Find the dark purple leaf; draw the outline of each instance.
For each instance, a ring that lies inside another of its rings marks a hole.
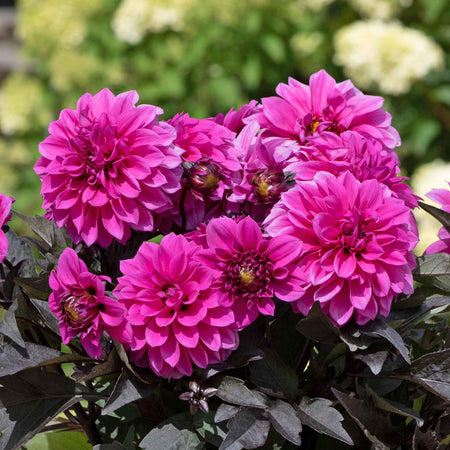
[[[7,336],[14,342],[24,349],[25,343],[23,339],[19,330],[16,322],[15,313],[18,307],[18,302],[16,299],[9,307],[0,323],[0,333]]]
[[[340,412],[333,408],[330,400],[322,398],[311,398],[303,397],[298,407],[297,413],[300,418],[302,423],[310,427],[319,433],[322,434],[328,435],[349,445],[353,445],[353,441],[347,431],[343,428],[342,423],[344,419]]]
[[[268,419],[264,417],[260,410],[253,409],[243,409],[236,414],[228,423],[228,431],[227,435],[219,449],[220,450],[228,450],[253,449],[263,446],[267,439],[270,428],[270,423]]]
[[[288,403],[281,400],[277,400],[270,403],[269,406],[268,413],[270,421],[277,432],[286,439],[294,444],[299,446],[301,442],[300,434],[302,430],[302,425],[299,418],[297,417],[295,409]]]
[[[102,411],[103,415],[108,414],[125,405],[134,401],[146,398],[155,391],[155,386],[143,383],[126,370],[124,370],[118,379],[115,385],[112,393],[108,399]]]

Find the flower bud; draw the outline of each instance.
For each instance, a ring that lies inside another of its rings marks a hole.
[[[202,412],[207,413],[209,412],[208,398],[213,396],[217,392],[217,388],[202,388],[196,381],[191,381],[189,384],[190,391],[181,394],[179,397],[180,400],[188,401],[191,414],[193,415],[200,409]]]
[[[286,179],[283,173],[272,170],[267,171],[258,171],[254,176],[251,183],[253,185],[254,193],[260,202],[274,202],[278,200],[281,193],[287,190],[287,184]]]
[[[189,171],[189,183],[192,188],[197,191],[203,193],[209,193],[213,191],[217,188],[219,180],[219,169],[217,165],[213,164],[199,162],[193,164]]]

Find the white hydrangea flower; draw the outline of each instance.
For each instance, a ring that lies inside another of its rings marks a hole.
[[[349,0],[349,2],[356,11],[361,15],[368,18],[379,19],[388,19],[393,17],[400,12],[401,9],[411,6],[413,0]]]
[[[179,31],[183,29],[185,16],[186,12],[191,5],[192,0],[123,0],[114,15],[112,25],[113,30],[117,38],[132,44],[137,44],[144,38],[147,33],[159,33],[169,29]]]
[[[368,20],[355,22],[339,30],[334,37],[335,55],[334,60],[336,64],[344,66],[344,73],[361,88],[366,89],[376,86],[383,93],[395,95],[406,93],[414,82],[423,78],[432,70],[442,68],[444,63],[444,54],[441,48],[430,38],[421,31],[406,27],[397,22],[384,22],[376,20]]]
[[[423,165],[416,170],[411,178],[411,185],[415,194],[423,198],[423,202],[439,208],[442,207],[425,196],[433,189],[448,189],[448,183],[450,180],[450,163],[439,159]],[[418,255],[421,255],[429,245],[438,240],[437,234],[442,225],[428,213],[421,209],[417,209],[413,212],[416,218],[419,231],[419,236],[420,240],[415,250]]]
[[[42,95],[43,89],[39,80],[30,77],[24,73],[16,72],[8,76],[1,85],[0,94],[0,130],[4,135],[9,136],[16,134],[25,133],[48,122],[50,118],[48,110],[43,105],[43,99]]]
[[[34,55],[49,55],[57,48],[71,48],[79,46],[85,39],[87,32],[87,18],[101,7],[102,0],[21,0],[18,10],[17,34],[25,44],[27,49]]]

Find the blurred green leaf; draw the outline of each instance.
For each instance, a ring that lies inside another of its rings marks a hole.
[[[266,34],[261,37],[261,44],[267,55],[273,62],[278,63],[282,63],[286,58],[286,47],[284,42],[280,36],[273,34]]]
[[[411,146],[413,153],[418,157],[424,157],[428,149],[433,141],[439,134],[441,130],[441,126],[436,120],[428,119],[424,119],[419,122],[412,130],[408,141]]]
[[[36,435],[32,440],[25,445],[26,450],[92,450],[92,446],[89,442],[84,432],[80,431],[79,432],[75,431],[56,431],[52,432],[49,432]]]

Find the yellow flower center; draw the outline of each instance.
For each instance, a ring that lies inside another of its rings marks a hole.
[[[308,127],[312,134],[313,133],[314,133],[319,125],[321,123],[317,120],[315,120],[308,126],[310,127]]]
[[[241,283],[246,287],[250,287],[254,284],[255,280],[255,275],[251,269],[247,268],[241,268],[239,274]]]

